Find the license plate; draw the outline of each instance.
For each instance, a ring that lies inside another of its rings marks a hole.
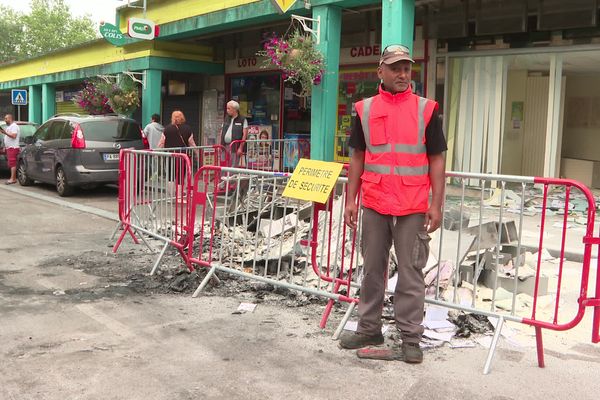
[[[119,153],[104,153],[103,156],[104,161],[118,161],[119,159]]]

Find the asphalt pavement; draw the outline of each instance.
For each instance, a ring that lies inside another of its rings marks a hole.
[[[537,368],[533,341],[517,346],[501,339],[490,375],[481,375],[487,351],[484,347],[453,349],[446,347],[426,351],[423,365],[357,359],[353,351],[342,351],[330,337],[342,312],[335,312],[326,330],[318,329],[321,304],[293,308],[277,297],[264,302],[253,292],[243,291],[225,295],[210,290],[196,299],[186,294],[164,291],[148,274],[153,257],[145,248],[127,242],[117,255],[111,253],[109,237],[116,223],[108,217],[48,200],[54,199],[116,213],[116,188],[83,191],[68,199],[59,199],[51,186],[0,187],[0,209],[2,213],[2,239],[0,253],[0,399],[282,399],[330,399],[335,397],[373,399],[595,399],[599,390],[600,345],[590,344],[589,322],[569,332],[545,333],[546,369]],[[254,313],[233,314],[241,301],[258,303]]]

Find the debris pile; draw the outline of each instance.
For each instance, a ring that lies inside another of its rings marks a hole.
[[[347,277],[350,272],[355,273],[363,261],[357,246],[353,245],[353,231],[346,228],[343,222],[344,201],[342,196],[336,196],[327,209],[318,213],[318,221],[317,238],[313,237],[312,228],[314,221],[312,204],[308,202],[293,202],[281,197],[282,188],[275,185],[261,188],[257,185],[249,184],[244,195],[232,195],[227,198],[220,198],[215,210],[207,208],[203,226],[201,218],[197,217],[194,232],[194,243],[193,254],[201,259],[253,274],[314,287],[322,286],[326,283],[316,274],[315,270],[332,277]],[[317,239],[318,243],[315,254],[311,254],[309,243],[312,239]],[[214,222],[212,218],[213,210],[215,214]]]

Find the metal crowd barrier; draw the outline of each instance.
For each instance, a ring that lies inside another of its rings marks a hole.
[[[315,274],[310,272],[309,257],[298,245],[310,234],[310,224],[304,221],[312,216],[312,203],[283,198],[281,194],[291,174],[238,168],[224,168],[207,166],[201,169],[194,178],[194,196],[192,200],[191,218],[196,224],[197,237],[190,239],[187,256],[190,263],[210,269],[208,273],[193,295],[196,298],[217,271],[221,271],[291,289],[340,301],[356,301],[344,295],[327,290],[328,283]],[[226,194],[215,190],[219,181],[228,181]],[[212,176],[215,181],[211,184],[207,183],[206,175]]]
[[[302,138],[295,138],[293,139],[262,139],[242,141],[242,140],[232,141],[229,146],[228,151],[230,163],[228,166],[238,168],[242,168],[254,170],[285,172],[293,172],[300,158],[310,158],[310,141]]]
[[[600,265],[596,265],[596,296],[588,295],[591,264],[592,244],[600,244],[600,239],[593,236],[596,204],[592,192],[582,184],[572,180],[448,172],[442,226],[433,236],[428,264],[425,268],[426,303],[483,315],[497,319],[495,330],[483,373],[489,373],[494,352],[505,321],[512,321],[532,326],[535,330],[539,366],[544,367],[542,329],[561,331],[573,328],[582,321],[587,307],[593,307],[592,343],[600,343]],[[362,261],[356,249],[360,247],[360,222],[355,233],[343,225],[343,206],[346,200],[342,196],[336,199],[332,197],[326,205],[315,207],[313,220],[317,220],[324,210],[327,233],[317,229],[319,224],[314,223],[311,237],[312,263],[323,279],[333,283],[333,293],[346,292],[351,298],[360,284]],[[577,252],[583,246],[581,270],[569,270],[569,275],[578,274],[579,289],[577,298],[568,298],[564,293],[565,259],[567,252]],[[357,303],[352,301],[334,336],[338,337]],[[577,222],[581,228],[576,229],[572,208],[575,196],[581,213]],[[560,306],[567,303],[577,306],[574,315],[565,315]],[[330,300],[320,326],[324,327],[333,305]],[[350,251],[351,257],[332,257],[335,251]],[[561,239],[550,245],[548,235]],[[557,216],[554,223],[549,222],[550,216]],[[489,288],[478,285],[483,280]],[[388,295],[393,295],[393,288],[388,288]],[[530,303],[524,307],[523,298]],[[558,193],[552,200],[550,193]],[[553,258],[547,248],[552,249]]]
[[[172,148],[158,149],[162,152],[186,154],[190,160],[192,173],[195,174],[203,165],[225,166],[229,166],[230,162],[228,158],[228,153],[223,145],[208,145],[206,146]]]
[[[595,206],[594,197],[584,185],[568,180],[448,172],[447,177],[444,226],[433,235],[429,262],[424,272],[426,284],[426,303],[495,318],[497,322],[483,372],[488,373],[505,320],[535,327],[539,366],[544,367],[542,329],[569,330],[580,323],[587,307],[594,307],[592,342],[599,342],[600,304],[600,282],[596,283],[596,297],[588,296],[591,253],[591,245],[600,243],[600,239],[593,237]],[[347,302],[349,306],[333,337],[340,334],[358,301],[356,292],[360,285],[363,269],[359,238],[361,226],[352,231],[343,224],[343,213],[346,201],[346,178],[339,178],[336,189],[326,204],[314,204],[284,198],[280,195],[290,174],[234,168],[207,167],[196,173],[191,218],[197,225],[198,238],[190,238],[187,257],[190,263],[209,268],[209,272],[193,295],[198,296],[216,271],[220,271],[324,297],[330,299],[321,319],[321,327],[325,327],[334,301]],[[580,247],[583,242],[584,249],[579,279],[579,298],[568,298],[564,293],[565,256],[569,246]],[[561,237],[554,251],[559,260],[549,266],[544,262],[549,222],[549,193],[551,189],[565,194],[551,206],[555,215],[566,209],[555,237]],[[569,228],[569,203],[574,191],[579,191],[579,202],[585,202],[585,216],[581,231]],[[215,180],[234,181],[233,190],[221,195],[211,189],[203,175],[212,172]],[[577,306],[575,315],[566,315],[560,311],[560,305],[567,302]],[[531,300],[527,307],[520,307],[524,285],[529,286]],[[527,282],[520,281],[523,270],[528,273]],[[454,207],[454,219],[449,217],[448,207]],[[509,258],[514,263],[510,269],[505,262]],[[488,288],[478,285],[484,277]],[[557,281],[548,279],[556,273]],[[537,200],[537,206],[528,205]]]
[[[126,235],[130,235],[137,245],[139,236],[152,251],[155,251],[144,238],[144,234],[165,242],[152,268],[151,275],[156,271],[168,246],[174,246],[186,261],[185,247],[189,236],[193,236],[193,231],[187,230],[194,225],[190,221],[189,209],[192,193],[191,181],[193,176],[191,162],[185,153],[170,151],[147,151],[126,149],[121,151],[119,170],[119,227],[123,230],[113,248],[113,252],[117,251]],[[186,262],[191,271],[192,266]]]
[[[356,294],[364,271],[360,248],[361,224],[354,231],[343,224],[347,178],[340,177],[332,195],[325,205],[285,198],[281,195],[291,173],[204,165],[192,175],[191,163],[186,154],[177,153],[124,150],[120,157],[119,214],[124,230],[115,247],[116,251],[125,235],[147,234],[164,241],[165,245],[152,271],[154,272],[168,245],[176,247],[191,271],[196,266],[208,268],[207,274],[192,296],[197,297],[216,272],[220,271],[329,299],[320,326],[325,327],[335,300],[350,304],[333,337],[338,336],[359,300]],[[497,323],[483,371],[487,374],[505,321],[512,321],[535,327],[539,367],[544,367],[542,329],[561,331],[573,328],[581,322],[588,307],[593,307],[592,343],[600,343],[600,275],[597,270],[595,296],[588,294],[593,245],[600,245],[600,237],[593,235],[596,203],[591,191],[580,183],[572,180],[447,172],[443,225],[432,237],[429,261],[424,271],[427,303],[495,318]],[[565,267],[566,254],[579,252],[583,244],[581,268]],[[566,275],[579,281],[576,297],[565,293]],[[570,316],[560,307],[565,304],[573,304],[577,310]],[[556,259],[548,263],[547,245]],[[394,258],[392,250],[390,275],[393,275]],[[528,296],[528,303],[523,306],[523,296]],[[559,239],[549,243],[548,237]],[[485,281],[487,289],[478,284]]]

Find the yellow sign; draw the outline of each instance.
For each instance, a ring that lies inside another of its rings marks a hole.
[[[294,4],[296,0],[271,0],[274,5],[279,9],[281,13],[284,13],[288,11]]]
[[[325,203],[334,187],[342,169],[343,165],[340,163],[319,161],[319,160],[300,159],[298,164],[289,180],[283,192],[283,196],[303,200],[321,203]]]

